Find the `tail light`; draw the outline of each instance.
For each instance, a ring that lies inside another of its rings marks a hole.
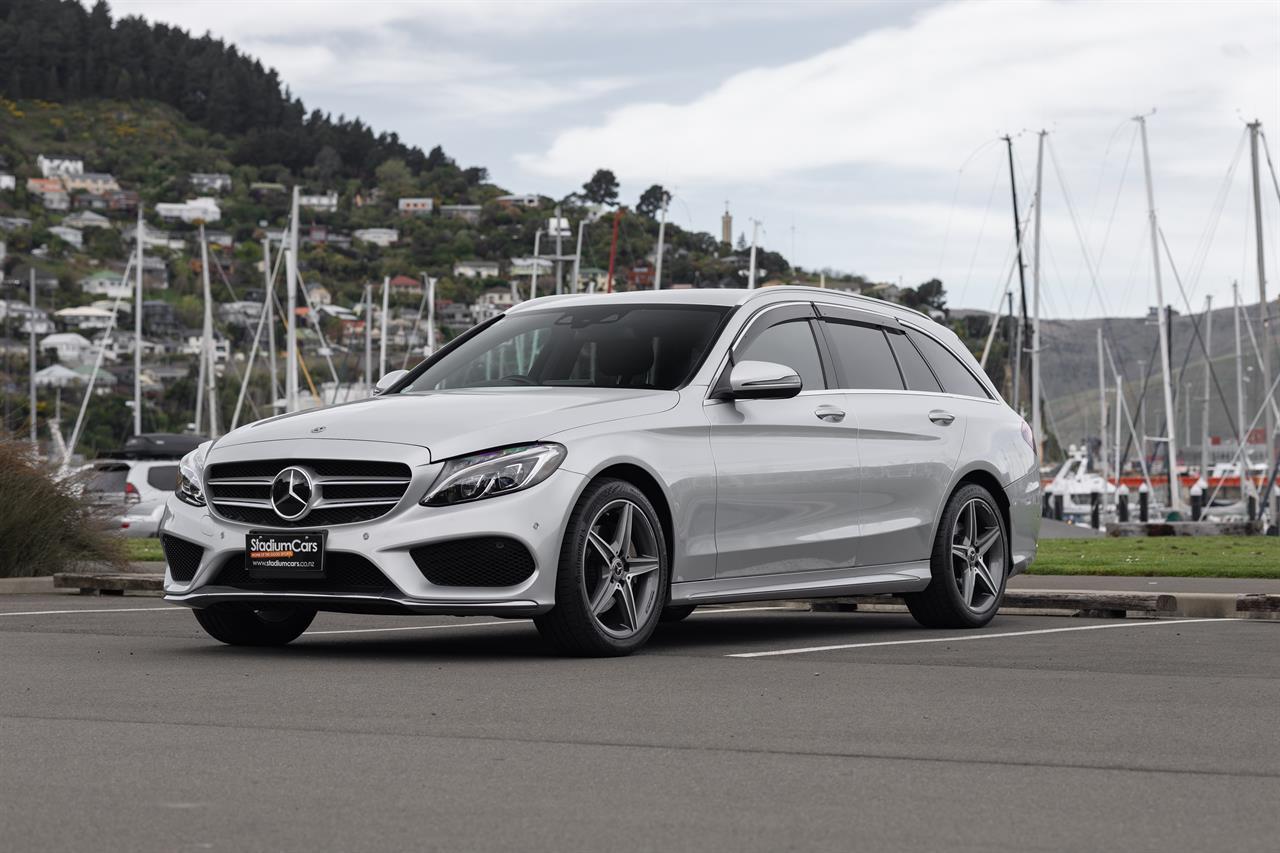
[[[125,489],[125,504],[136,504],[140,502],[141,498],[139,491],[134,484],[126,482]]]
[[[1036,447],[1033,432],[1030,426],[1024,420],[1021,425],[1021,434],[1023,438],[1030,447],[1035,451]]]

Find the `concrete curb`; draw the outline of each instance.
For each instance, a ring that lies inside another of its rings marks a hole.
[[[43,576],[41,577],[15,578],[6,578],[0,579],[0,595],[9,594],[51,594],[55,592],[53,576]]]
[[[81,594],[95,594],[122,595],[126,592],[140,594],[163,594],[163,574],[124,573],[103,574],[99,573],[77,573],[69,572],[53,575],[53,586],[60,589],[78,589]]]

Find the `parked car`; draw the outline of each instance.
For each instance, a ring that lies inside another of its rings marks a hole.
[[[178,464],[182,456],[199,446],[203,439],[199,436],[168,434],[143,434],[129,438],[122,449],[92,461],[85,483],[85,491],[93,503],[103,511],[112,514],[122,535],[131,538],[152,538],[157,536],[166,500],[175,490],[178,478]]]
[[[783,287],[757,290],[700,290],[550,297],[528,301],[464,334],[411,371],[387,374],[373,399],[264,419],[201,446],[181,461],[181,481],[162,522],[166,600],[191,607],[209,635],[231,644],[283,644],[302,634],[318,610],[530,616],[551,645],[572,654],[619,655],[641,648],[661,620],[681,619],[703,604],[873,592],[903,594],[916,620],[931,627],[977,627],[994,617],[1009,577],[1025,569],[1035,555],[1040,487],[1030,428],[1003,401],[954,333],[918,313],[880,301],[811,288]]]

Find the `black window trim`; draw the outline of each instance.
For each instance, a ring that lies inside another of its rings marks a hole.
[[[964,370],[970,374],[987,395],[985,398],[946,390],[946,385],[937,374],[930,363],[928,357],[916,347],[921,356],[935,377],[943,393],[952,396],[971,400],[975,399],[995,403],[1001,399],[998,394],[994,393],[992,385],[986,377],[975,373],[965,361],[955,353],[951,347],[934,335],[912,323],[902,321],[900,325],[905,329],[917,332],[935,342],[950,354]],[[907,339],[915,346],[908,333]]]
[[[823,316],[818,322],[821,332],[821,336],[833,364],[837,371],[838,379],[831,389],[843,392],[898,393],[910,390],[904,373],[891,344],[886,337],[888,328],[896,328],[896,323],[892,327],[887,323],[876,323],[866,322],[861,319],[847,318],[836,316]],[[844,368],[840,361],[835,358],[835,348],[826,332],[827,325],[838,323],[872,327],[881,333],[884,345],[893,361],[902,387],[897,389],[885,388],[865,388],[853,387],[852,378],[844,375]]]
[[[832,359],[821,330],[813,327],[818,320],[815,303],[797,300],[764,305],[750,315],[735,333],[727,348],[714,380],[710,385],[705,399],[709,401],[722,401],[730,399],[727,395],[729,388],[729,375],[735,363],[735,354],[747,341],[748,335],[767,315],[782,312],[794,315],[776,319],[770,326],[783,322],[804,320],[808,322],[818,354],[825,387],[820,389],[803,388],[800,394],[834,392],[836,382]]]

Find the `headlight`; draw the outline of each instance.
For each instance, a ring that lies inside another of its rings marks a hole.
[[[540,483],[552,474],[565,458],[567,451],[561,444],[545,443],[504,448],[449,460],[438,478],[421,502],[428,506],[445,506],[478,500],[521,490]]]
[[[192,506],[202,507],[206,506],[206,499],[201,488],[201,479],[207,453],[213,441],[206,441],[182,458],[179,465],[179,473],[175,491],[178,499]]]

